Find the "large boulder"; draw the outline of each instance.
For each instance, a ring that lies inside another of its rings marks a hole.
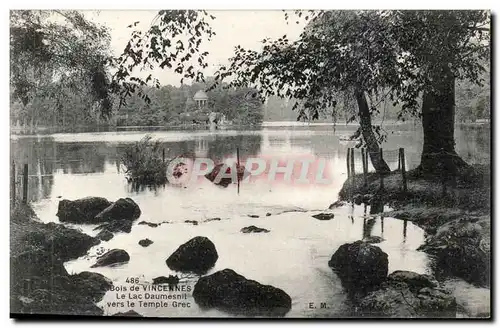
[[[79,199],[71,201],[71,200],[64,199],[59,202],[57,216],[61,222],[67,222],[83,224],[90,224],[97,223],[95,216],[112,204],[107,199],[100,197],[87,197],[85,198]]]
[[[338,248],[331,258],[328,264],[337,274],[341,280],[344,287],[350,292],[363,292],[373,290],[386,280],[388,271],[388,255],[378,247],[362,241],[355,241],[357,242],[344,244]]]
[[[193,295],[195,302],[201,307],[206,308],[210,308],[214,307],[230,313],[251,316],[273,316],[280,317],[285,315],[291,308],[291,299],[289,295],[281,289],[267,285],[263,285],[253,280],[249,280],[230,269],[226,269],[199,279],[194,288]]]
[[[213,267],[217,260],[218,256],[215,246],[209,239],[205,237],[198,236],[193,238],[184,244],[183,244],[175,251],[174,251],[166,261],[167,266],[174,271],[189,272],[200,274],[206,273],[209,269]]]
[[[388,281],[381,286],[381,288],[369,293],[358,303],[357,309],[358,315],[370,317],[411,318],[425,318],[440,317],[455,318],[457,308],[455,298],[448,292],[440,287],[427,276],[408,271],[397,271],[389,275]]]
[[[112,249],[104,254],[98,258],[96,263],[90,267],[92,268],[106,266],[127,262],[131,259],[130,258],[129,254],[124,250],[120,249]]]
[[[423,245],[417,249],[432,255],[436,258],[436,274],[441,275],[445,275],[457,276],[468,282],[483,286],[489,285],[490,277],[489,278],[491,256],[489,247],[490,231],[486,231],[484,226],[472,220],[465,218],[446,223],[438,228],[435,234],[428,237]]]
[[[138,205],[130,198],[120,198],[115,202],[108,206],[95,216],[95,219],[101,222],[108,221],[122,221],[120,220],[132,221],[136,220],[141,215],[141,211]]]

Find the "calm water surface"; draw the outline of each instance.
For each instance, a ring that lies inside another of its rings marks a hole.
[[[341,137],[353,132],[356,127],[315,125],[311,126],[271,126],[249,131],[224,130],[170,131],[124,131],[26,136],[12,136],[11,141],[11,157],[20,172],[21,164],[29,163],[29,197],[39,217],[46,222],[58,222],[56,215],[59,200],[95,196],[105,197],[113,201],[121,197],[132,197],[139,205],[143,213],[138,221],[170,222],[155,228],[135,224],[130,234],[120,234],[90,250],[89,255],[65,264],[69,272],[96,271],[113,280],[116,285],[125,285],[126,277],[140,277],[140,284],[147,285],[157,276],[173,274],[164,261],[179,245],[196,236],[206,236],[215,243],[219,256],[216,266],[209,272],[230,268],[250,279],[281,288],[292,297],[292,309],[286,317],[321,317],[344,316],[347,311],[346,296],[337,277],[327,265],[331,256],[341,244],[354,241],[370,235],[382,237],[386,240],[378,245],[389,255],[389,272],[396,270],[410,270],[421,273],[430,273],[429,260],[425,253],[415,251],[424,241],[424,232],[411,223],[389,218],[371,217],[365,213],[369,208],[347,206],[333,210],[336,219],[320,222],[310,216],[325,210],[334,201],[346,177],[346,150],[355,143],[343,141]],[[306,155],[325,160],[334,177],[332,184],[321,186],[306,186],[273,184],[263,181],[242,185],[239,196],[234,184],[224,189],[213,185],[207,180],[184,187],[168,186],[152,190],[133,191],[127,184],[119,160],[124,148],[149,133],[162,141],[169,157],[178,155],[205,156],[218,162],[235,156],[236,147],[240,149],[241,157]],[[393,170],[397,167],[397,148],[404,147],[409,169],[418,166],[422,137],[418,125],[392,126],[384,147],[386,160]],[[489,163],[489,129],[465,128],[457,130],[457,150],[464,159],[473,163]],[[229,316],[217,310],[202,311],[188,295],[191,308],[133,308],[145,316]],[[129,263],[115,267],[90,269],[98,251],[103,249],[124,248],[132,256]],[[108,292],[100,304],[108,315],[130,309],[111,307],[107,303],[116,300],[116,292]],[[249,224],[272,230],[266,234],[242,234],[239,230]],[[193,286],[198,277],[181,274],[182,282]],[[329,304],[327,309],[309,309],[309,302]],[[139,246],[138,240],[150,238],[154,243],[146,248]],[[94,236],[93,226],[72,225]],[[199,226],[188,224],[184,220],[198,220]],[[358,159],[355,170],[361,171],[361,163]],[[219,217],[221,221],[203,221]],[[259,215],[253,219],[247,215]]]

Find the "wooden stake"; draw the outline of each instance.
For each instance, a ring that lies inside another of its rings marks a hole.
[[[380,175],[380,189],[383,190],[384,188],[384,178],[383,173],[378,174]],[[383,161],[383,148],[380,148],[380,161]]]
[[[240,161],[239,154],[239,150],[238,146],[236,150],[237,160],[236,172],[237,180],[237,192],[239,196],[240,188],[240,182],[239,173]]]
[[[24,164],[23,183],[23,203],[26,204],[27,204],[28,196],[28,164]]]
[[[354,180],[355,172],[355,163],[354,148],[351,148],[351,162],[350,160],[351,168],[351,174]]]
[[[350,168],[350,148],[347,148],[347,154],[346,158],[347,168],[347,173],[349,179],[351,175]]]
[[[407,192],[407,181],[406,174],[405,159],[404,148],[399,148],[399,155],[400,161],[401,171],[403,186],[403,191],[406,192]]]
[[[12,204],[15,204],[16,200],[16,176],[15,163],[13,160],[11,168],[11,198]]]
[[[351,166],[351,197],[353,196],[355,188],[355,163],[354,148],[351,148],[350,164]]]
[[[162,160],[164,164],[165,162],[165,148],[163,148],[162,151]]]

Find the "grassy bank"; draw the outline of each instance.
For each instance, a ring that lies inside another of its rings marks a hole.
[[[100,301],[111,285],[110,281],[100,274],[91,272],[83,272],[79,274],[69,274],[64,267],[64,262],[84,255],[93,246],[100,241],[74,229],[67,228],[60,224],[51,223],[45,224],[41,222],[31,208],[27,205],[18,203],[11,207],[10,230],[10,312],[12,317],[16,317],[20,314],[41,314],[64,315],[72,314],[87,315],[103,315],[103,310],[94,304]]]

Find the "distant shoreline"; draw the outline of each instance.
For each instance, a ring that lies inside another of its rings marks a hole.
[[[114,131],[155,129],[160,130],[166,129],[179,130],[185,129],[186,130],[207,129],[211,128],[207,125],[192,124],[186,125],[181,124],[179,125],[150,125],[144,126],[138,125],[124,126],[102,125],[84,125],[64,128],[47,126],[41,126],[34,129],[26,128],[10,127],[10,135],[29,135],[34,134],[71,133],[94,132],[107,132]],[[359,123],[353,123],[339,122],[335,123],[331,122],[310,122],[288,121],[265,121],[260,124],[252,125],[229,125],[218,127],[217,130],[237,129],[252,128],[250,129],[261,128],[285,127],[332,126],[340,126],[355,127]],[[419,125],[419,123],[407,121],[406,122],[392,120],[381,122],[373,122],[374,125],[383,124],[384,126],[413,125]],[[491,125],[491,120],[479,120],[475,122],[457,122],[456,126],[465,126],[476,127],[480,126]]]

